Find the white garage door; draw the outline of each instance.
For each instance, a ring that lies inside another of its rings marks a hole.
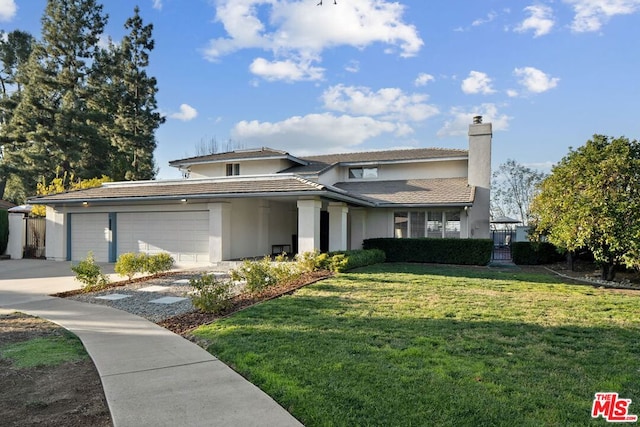
[[[92,251],[97,262],[108,262],[108,256],[110,236],[109,225],[109,217],[107,213],[84,213],[80,214],[71,214],[71,259],[77,261],[86,258],[89,251]]]
[[[159,212],[137,213],[117,213],[117,249],[118,255],[129,252],[142,252],[151,254],[163,252],[169,252],[177,262],[190,263],[205,263],[209,261],[209,211],[191,211],[189,212]]]

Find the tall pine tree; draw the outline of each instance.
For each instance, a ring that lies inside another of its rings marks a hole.
[[[155,131],[165,120],[157,111],[157,102],[155,96],[158,90],[156,79],[147,75],[146,70],[149,64],[149,54],[154,48],[151,24],[144,25],[137,6],[133,16],[126,21],[125,27],[129,32],[118,46],[112,43],[96,57],[95,66],[90,83],[96,91],[93,106],[102,113],[99,129],[102,136],[109,140],[111,147],[109,176],[117,180],[132,180],[151,179],[155,177],[156,171],[153,155],[156,146]]]
[[[98,176],[106,169],[108,148],[107,144],[90,122],[94,114],[86,105],[91,93],[86,83],[107,18],[102,11],[103,7],[94,0],[49,0],[42,21],[42,40],[36,44],[24,69],[24,91],[5,132],[13,142],[5,153],[6,160],[16,166],[25,189],[35,189],[36,182],[42,179],[51,179],[63,171],[83,179]]]
[[[107,21],[102,5],[95,0],[48,0],[42,20],[42,39],[32,44],[33,48],[16,81],[22,85],[21,97],[12,105],[6,104],[5,122],[0,126],[0,145],[4,145],[3,158],[0,162],[0,184],[3,170],[21,191],[14,192],[24,197],[35,193],[37,182],[48,181],[60,175],[74,176],[79,179],[88,179],[105,175],[117,180],[153,179],[156,173],[153,152],[156,146],[155,131],[165,120],[157,111],[157,80],[146,73],[149,62],[149,53],[153,50],[152,25],[144,25],[136,6],[133,16],[124,23],[128,33],[118,45],[110,42],[107,48],[99,48],[99,41]],[[20,197],[13,197],[14,201],[21,202]]]
[[[10,120],[16,107],[20,100],[22,88],[21,75],[21,70],[27,62],[31,52],[34,39],[32,35],[26,32],[15,30],[9,33],[0,32],[0,133]],[[0,137],[0,199],[6,198],[11,200],[20,198],[21,194],[16,194],[10,182],[8,186],[9,190],[5,196],[5,190],[8,180],[13,169],[7,162],[3,153],[5,144],[8,151],[11,145]]]

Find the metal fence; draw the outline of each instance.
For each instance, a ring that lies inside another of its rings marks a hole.
[[[36,217],[24,217],[25,225],[26,240],[23,254],[25,258],[44,258],[45,256],[46,218]]]
[[[512,261],[511,245],[514,240],[515,236],[515,232],[511,230],[492,230],[492,237],[494,245],[493,247],[492,258],[493,261]]]

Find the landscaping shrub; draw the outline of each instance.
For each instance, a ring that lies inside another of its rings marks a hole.
[[[493,241],[489,239],[439,239],[427,238],[407,239],[385,238],[365,239],[363,243],[363,249],[381,249],[385,254],[387,262],[414,262],[471,265],[486,265],[490,262],[493,246]]]
[[[548,242],[514,242],[512,245],[512,259],[515,264],[524,265],[535,265],[548,264],[564,260],[564,255],[558,252],[557,248],[552,244]]]
[[[174,264],[174,260],[169,253],[158,253],[147,257],[145,271],[151,274],[155,274],[164,272],[168,271],[172,269]]]
[[[143,273],[156,274],[170,270],[173,266],[175,260],[167,253],[161,253],[153,255],[149,255],[145,253],[124,253],[119,256],[115,266],[115,272],[122,276],[127,276],[131,280],[136,273]]]
[[[240,266],[230,271],[231,278],[236,281],[245,281],[246,283],[245,290],[250,293],[258,293],[264,290],[268,287],[276,284],[278,279],[276,274],[273,270],[271,264],[271,260],[269,256],[265,256],[264,258],[258,261],[248,260],[244,260]]]
[[[109,283],[109,278],[103,274],[100,267],[95,262],[93,252],[89,251],[85,259],[81,261],[76,265],[72,265],[71,269],[76,275],[76,280],[77,280],[84,284],[84,288],[90,288],[95,286]]]
[[[119,256],[116,263],[114,268],[115,272],[121,276],[127,276],[130,281],[136,273],[141,271],[140,260],[139,254],[131,253],[124,253]]]
[[[228,281],[223,281],[217,280],[215,276],[211,274],[206,274],[198,278],[193,278],[189,280],[189,285],[193,288],[194,292],[190,296],[192,302],[195,307],[205,312],[219,314],[226,310],[230,305],[232,282]]]
[[[0,256],[6,251],[8,243],[9,231],[9,226],[8,211],[4,210],[0,210]]]
[[[330,261],[328,253],[321,253],[316,249],[315,251],[311,251],[302,253],[295,256],[295,260],[299,269],[301,273],[315,271],[329,268]]]
[[[333,252],[329,254],[329,270],[336,272],[341,272],[364,266],[385,262],[386,257],[384,251],[377,249],[370,249],[366,250],[357,250]]]

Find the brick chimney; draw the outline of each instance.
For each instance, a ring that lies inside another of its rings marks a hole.
[[[478,238],[489,238],[490,201],[491,167],[492,123],[482,123],[482,116],[475,116],[472,123],[469,128],[468,184],[476,187],[475,199],[473,207],[469,212],[469,237]]]

